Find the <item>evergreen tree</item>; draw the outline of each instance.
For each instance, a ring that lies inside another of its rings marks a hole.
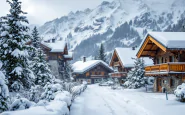
[[[6,83],[5,77],[2,71],[0,71],[0,113],[4,111],[8,110],[8,105],[9,91],[7,86]],[[1,66],[2,66],[1,62],[0,65]]]
[[[35,48],[40,48],[41,37],[40,39],[39,34],[39,33],[36,26],[35,26],[33,30],[32,31],[32,46]]]
[[[100,45],[100,46],[98,59],[103,61],[106,62],[107,62],[106,57],[106,56],[103,44]]]
[[[48,82],[52,83],[51,82],[54,77],[51,73],[49,66],[49,65],[46,61],[46,56],[40,46],[41,38],[40,39],[39,34],[36,27],[35,27],[32,32],[32,44],[31,44],[33,48],[32,52],[31,55],[32,53],[31,67],[35,75],[35,79],[34,82],[36,85],[40,85],[45,86],[46,83]]]
[[[2,17],[3,21],[2,27],[1,40],[0,49],[1,47],[0,54],[0,60],[1,60],[3,64],[2,69],[5,70],[6,74],[5,75],[9,82],[9,87],[11,91],[17,91],[21,89],[21,87],[30,88],[31,84],[32,78],[34,78],[32,71],[28,68],[28,61],[29,63],[28,56],[28,52],[30,49],[30,47],[26,45],[26,42],[30,40],[30,37],[28,33],[29,29],[26,25],[27,23],[28,25],[28,20],[25,18],[27,17],[22,15],[26,14],[21,9],[21,2],[18,1],[20,0],[7,0],[7,1],[10,5],[11,9],[10,10],[10,14],[6,14],[8,15],[4,17]]]
[[[45,57],[46,57],[41,48],[37,49],[35,53],[39,55],[36,55],[33,59],[32,66],[31,66],[33,71],[35,75],[35,84],[38,85],[45,86],[46,83],[49,82],[51,83],[54,78],[54,77],[51,73],[51,71],[48,63],[46,62]]]
[[[146,83],[146,81],[144,77],[144,60],[142,59],[136,58],[138,59],[134,59],[135,61],[135,63],[134,68],[129,71],[128,74],[126,81],[124,84],[125,87],[133,89],[139,88],[145,85]]]

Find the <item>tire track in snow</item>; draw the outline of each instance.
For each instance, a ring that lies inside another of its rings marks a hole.
[[[107,101],[101,96],[97,94],[97,92],[94,93],[101,98],[102,98],[102,99],[110,110],[112,115],[116,115],[115,112],[111,107]]]
[[[122,97],[124,96],[118,93],[119,92],[114,92],[114,95],[117,95],[115,96],[121,99],[119,100],[123,100],[127,105],[127,108],[133,108],[132,112],[134,110],[136,110],[134,114],[133,112],[133,115],[152,115],[151,112],[150,112],[146,109],[144,108],[140,105],[132,100],[126,99],[128,98]],[[117,101],[116,99],[115,101]]]
[[[107,87],[105,88],[103,93],[103,91],[100,92],[98,89],[96,92],[107,104],[111,110],[112,112],[113,110],[113,115],[123,115],[124,112],[124,115],[151,115],[150,112],[138,104],[131,100],[127,99],[124,97],[123,96],[125,95],[122,95],[112,90],[107,89]],[[103,90],[103,87],[99,87],[102,88]]]

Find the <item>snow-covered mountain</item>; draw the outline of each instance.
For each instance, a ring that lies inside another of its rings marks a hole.
[[[104,43],[107,53],[109,53],[116,47],[130,47],[135,45],[139,45],[144,35],[149,31],[160,31],[169,30],[169,26],[171,26],[178,23],[178,20],[182,20],[185,15],[185,0],[115,0],[112,2],[107,2],[105,1],[94,9],[87,9],[83,11],[70,12],[68,15],[45,23],[44,25],[39,28],[39,30],[44,39],[47,40],[53,38],[60,40],[65,40],[69,42],[70,48],[72,50],[74,50],[74,55],[75,59],[79,59],[80,57],[84,55],[89,57],[97,54],[100,43]]]

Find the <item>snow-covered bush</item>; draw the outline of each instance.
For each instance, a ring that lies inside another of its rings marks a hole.
[[[81,84],[81,85],[73,87],[71,92],[72,96],[72,100],[74,100],[76,96],[80,95],[83,91],[84,92],[87,87],[87,84]]]
[[[41,100],[35,105],[38,106],[45,106],[49,104],[50,103],[46,100]]]
[[[66,102],[62,101],[52,101],[46,104],[47,105],[39,106],[34,106],[29,108],[29,109],[18,111],[8,111],[1,114],[2,115],[31,115],[29,114],[34,115],[69,115],[69,110],[67,106]]]
[[[68,82],[70,83],[66,82],[63,84],[63,86],[64,90],[70,92],[71,93],[72,92],[72,88],[79,85],[79,83],[75,82]]]
[[[10,109],[11,111],[22,110],[30,108],[30,107],[35,105],[35,103],[28,100],[29,99],[23,98],[19,98],[17,99],[11,104]]]
[[[41,88],[42,89],[40,85],[35,85],[37,86],[32,86],[29,93],[29,100],[37,103],[39,101],[41,94],[41,90],[42,92]]]
[[[69,107],[71,104],[72,97],[70,93],[67,91],[60,91],[62,92],[58,92],[55,97],[54,100],[57,101],[62,101],[66,102]]]
[[[185,83],[181,83],[183,84],[181,86],[180,84],[174,92],[174,94],[175,94],[177,98],[179,98],[180,101],[185,101]]]
[[[124,86],[127,88],[134,89],[139,88],[145,86],[146,82],[146,80],[144,76],[144,61],[145,60],[141,59],[138,58],[133,60],[135,60],[134,64],[135,62],[134,68],[129,71],[128,74],[127,78],[126,79],[126,83],[125,81]]]
[[[23,86],[21,82],[17,81],[16,81],[10,86],[11,90],[15,91],[19,91],[23,89]]]
[[[43,94],[42,92],[41,99],[44,99],[48,101],[54,100],[55,96],[55,93],[59,91],[62,91],[63,89],[62,85],[58,84],[53,84],[47,83],[44,88],[45,90]]]
[[[0,113],[4,111],[8,110],[8,103],[9,91],[5,81],[5,77],[3,73],[0,71]],[[1,65],[2,65],[0,62],[0,67],[1,69]]]

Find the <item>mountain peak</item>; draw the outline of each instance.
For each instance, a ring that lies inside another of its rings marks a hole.
[[[107,1],[103,1],[101,4],[102,6],[105,5],[109,5],[111,3]]]

